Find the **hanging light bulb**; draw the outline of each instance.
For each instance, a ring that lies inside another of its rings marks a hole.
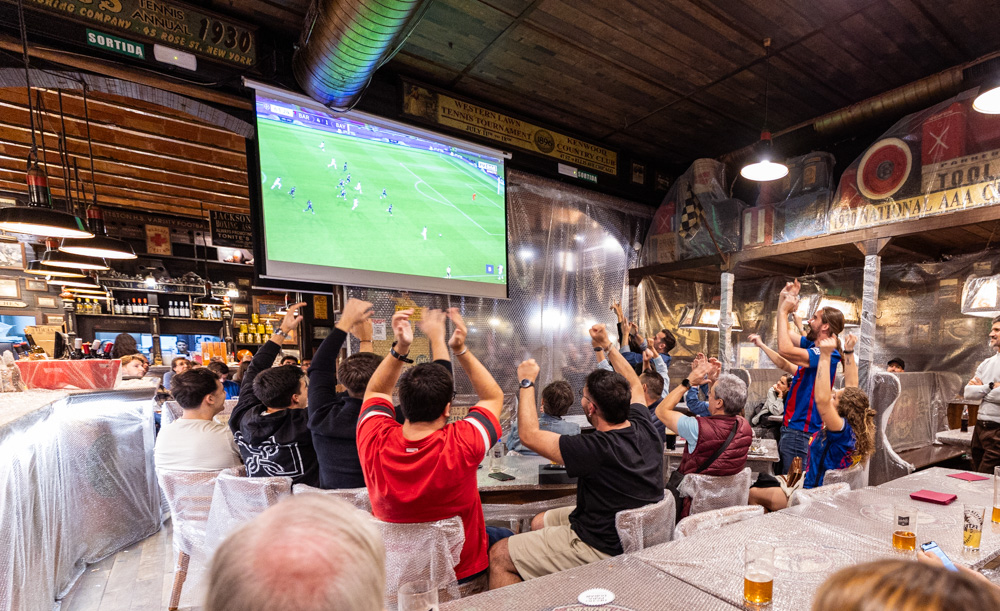
[[[981,92],[975,99],[973,103],[973,109],[981,113],[988,114],[1000,114],[1000,78],[997,78],[991,83],[983,87]]]
[[[765,38],[764,43],[766,59],[766,64],[764,106],[764,127],[755,154],[755,162],[743,167],[740,173],[746,179],[760,182],[764,182],[782,178],[788,174],[788,168],[784,163],[772,161],[773,151],[771,131],[767,128],[768,112],[770,61],[770,54],[771,38]]]

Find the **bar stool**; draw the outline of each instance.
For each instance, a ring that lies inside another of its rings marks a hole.
[[[673,494],[667,493],[662,501],[637,508],[618,512],[615,518],[615,524],[618,535],[625,553],[637,552],[649,547],[670,541],[672,537],[676,518],[676,506]]]

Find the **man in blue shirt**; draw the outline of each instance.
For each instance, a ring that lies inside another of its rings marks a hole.
[[[222,383],[225,393],[225,400],[233,399],[238,397],[240,390],[240,385],[227,379],[230,371],[227,365],[219,361],[210,361],[207,366],[209,370],[216,374]]]
[[[542,392],[542,408],[543,412],[539,417],[539,426],[541,430],[550,431],[562,435],[575,435],[580,434],[581,430],[578,424],[563,420],[562,416],[566,414],[569,408],[575,401],[574,393],[568,382],[560,379],[547,385]],[[511,427],[506,442],[507,448],[523,455],[536,456],[539,455],[522,444],[518,434],[518,421],[516,415],[511,420]]]
[[[815,343],[826,338],[838,338],[844,327],[844,316],[838,309],[827,307],[818,309],[809,321],[810,330],[806,336],[791,333],[787,322],[788,316],[797,307],[800,284],[796,281],[786,284],[779,297],[779,312],[777,328],[778,353],[790,363],[798,367],[786,396],[784,418],[779,445],[779,454],[782,465],[782,473],[786,473],[796,455],[805,461],[811,436],[822,428],[822,420],[814,400],[814,386],[821,352]],[[838,350],[831,354],[830,386],[842,357]]]

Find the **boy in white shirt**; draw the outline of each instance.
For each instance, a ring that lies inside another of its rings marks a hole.
[[[213,417],[224,409],[225,391],[218,377],[207,368],[196,368],[173,376],[171,383],[171,393],[184,410],[181,418],[162,428],[157,438],[154,453],[155,468],[182,471],[197,471],[216,470],[239,466],[243,464],[232,434],[229,428],[214,421]]]
[[[981,400],[971,446],[971,450],[974,470],[985,473],[992,473],[994,468],[1000,464],[1000,316],[993,318],[989,339],[989,348],[996,353],[980,364],[973,379],[969,381],[964,390],[965,399]]]

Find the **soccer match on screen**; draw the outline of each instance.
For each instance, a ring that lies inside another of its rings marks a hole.
[[[506,250],[505,203],[502,157],[491,157],[379,127],[352,116],[338,117],[258,96],[257,108],[263,206],[268,259],[288,262],[491,283],[505,283]]]

